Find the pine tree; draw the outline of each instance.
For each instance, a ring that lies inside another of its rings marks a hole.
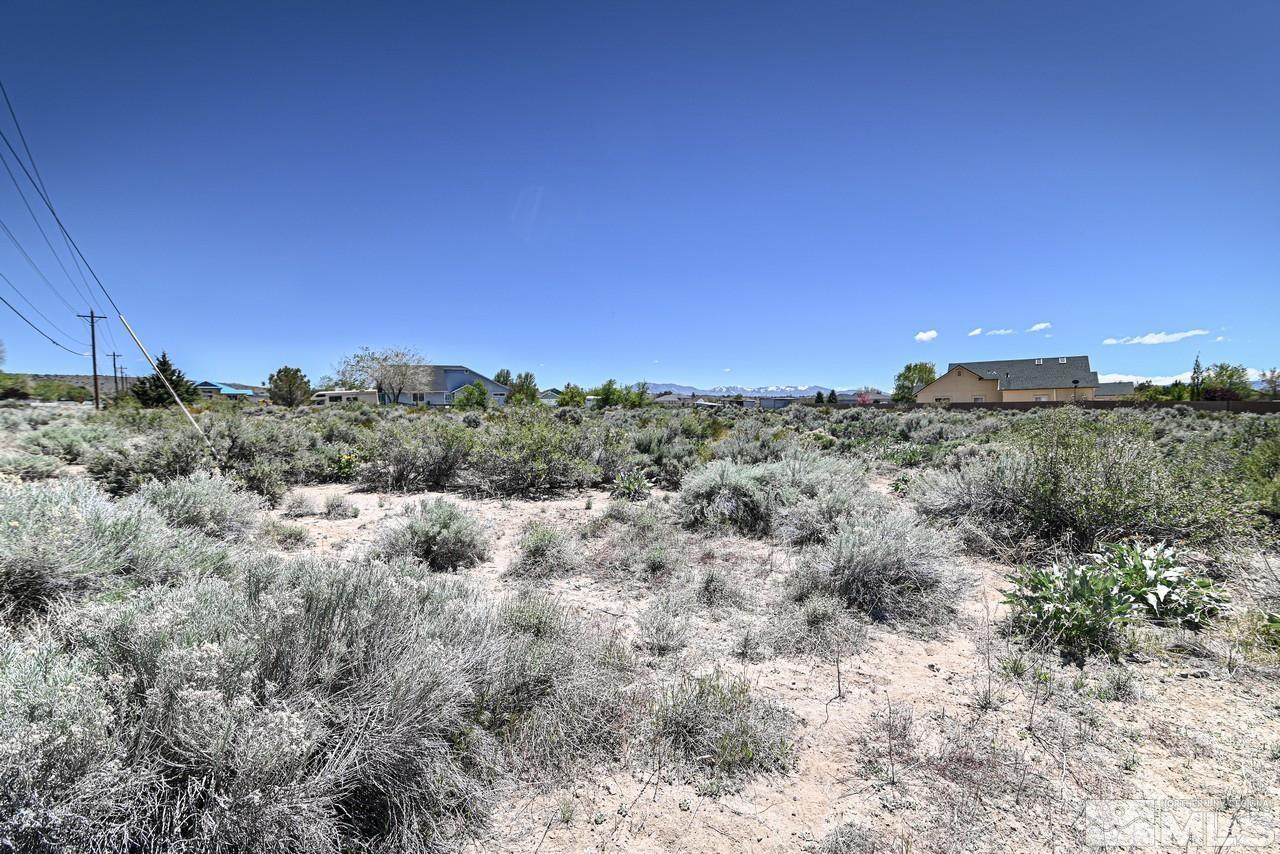
[[[834,406],[838,404],[838,396],[835,390],[831,388],[827,395],[826,401],[828,405]]]
[[[166,353],[162,352],[156,363],[156,373],[139,379],[131,385],[130,391],[142,406],[149,408],[168,406],[173,402],[173,398],[162,380],[161,375],[166,378],[180,400],[188,404],[199,398],[199,393],[192,382],[187,379],[184,374],[173,365]]]
[[[814,401],[815,405],[820,406],[824,405],[824,396],[822,391],[816,392]]]
[[[498,384],[510,387],[512,383],[512,374],[510,370],[506,368],[504,368],[497,371],[492,379]]]
[[[268,379],[269,395],[273,404],[282,406],[293,407],[305,404],[310,400],[312,393],[312,388],[307,378],[299,368],[284,366],[277,371],[271,374]]]
[[[1202,399],[1203,386],[1204,382],[1204,375],[1198,352],[1197,352],[1191,375],[1190,388],[1191,386],[1191,400],[1198,400]]]
[[[534,374],[526,371],[521,373],[513,379],[501,384],[509,386],[510,390],[507,397],[507,403],[516,405],[527,404],[534,404],[539,402],[539,391]]]

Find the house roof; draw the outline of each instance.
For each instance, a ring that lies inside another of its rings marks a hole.
[[[563,393],[559,388],[542,389],[539,394],[540,398],[558,397]]]
[[[1023,359],[949,363],[948,372],[960,367],[966,368],[984,379],[997,380],[999,390],[1020,390],[1044,388],[1070,388],[1077,379],[1079,388],[1098,387],[1097,373],[1090,369],[1088,356],[1047,356],[1040,359]]]
[[[421,365],[416,367],[422,372],[423,381],[409,384],[406,388],[406,392],[449,392],[458,390],[449,388],[446,383],[446,371],[467,371],[489,382],[505,391],[509,390],[508,386],[498,383],[474,370],[462,365]]]
[[[234,396],[253,395],[257,390],[253,387],[240,384],[214,382],[205,380],[195,384],[196,388],[211,389],[216,389],[222,396]]]
[[[1122,382],[1107,382],[1099,384],[1095,392],[1095,396],[1126,396],[1134,393],[1134,382],[1124,381]]]

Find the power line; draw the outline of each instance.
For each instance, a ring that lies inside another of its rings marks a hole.
[[[52,208],[49,204],[49,195],[43,178],[17,115],[15,108],[1,79],[0,82],[0,96],[2,96],[14,126],[38,184],[38,188],[52,213]],[[93,295],[92,290],[77,257],[78,249],[73,249],[73,244],[65,230],[58,221],[65,244],[84,287],[83,293],[90,302],[96,304],[97,308],[102,309],[101,305]],[[62,263],[61,258],[50,245],[50,249],[53,253],[72,284],[74,290],[79,290]],[[106,325],[107,333],[112,343],[113,349],[117,346],[109,319]],[[10,175],[14,180],[15,186],[17,186],[16,180],[10,171]],[[26,204],[25,194],[19,189]],[[44,236],[44,229],[40,228],[42,236]],[[50,243],[46,237],[46,244]],[[31,207],[27,205],[29,212]],[[40,227],[37,219],[37,227]],[[6,161],[6,170],[8,166]]]
[[[77,295],[92,301],[92,297],[88,290],[81,292],[75,282],[63,261],[61,256],[54,248],[44,228],[31,206],[27,197],[3,153],[0,151],[0,163],[2,163],[32,220],[49,250],[68,281]],[[74,308],[55,290],[56,295],[74,312]]]
[[[66,240],[74,250],[73,259],[78,256],[114,310],[122,325],[188,420],[207,445],[212,447],[207,437],[183,401],[179,397],[166,376],[160,372],[153,359],[92,266],[62,221],[52,203],[42,181],[37,181],[19,156],[6,135],[0,130],[0,138],[10,150],[49,211]],[[32,157],[19,121],[6,92],[0,83],[0,89],[8,107],[14,125],[31,161],[32,169],[36,169],[34,157]]]
[[[74,337],[61,328],[51,319],[46,315],[6,276],[0,272],[0,280],[4,281],[32,310],[42,318],[58,333],[73,343],[88,347],[86,343]]]
[[[33,323],[15,307],[10,303],[4,297],[0,296],[0,302],[2,302],[29,326],[42,336],[58,347],[74,355],[83,357],[89,355],[87,354],[78,352],[57,341]]]

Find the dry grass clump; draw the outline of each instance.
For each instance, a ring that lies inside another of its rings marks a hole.
[[[879,512],[858,518],[844,520],[828,543],[804,551],[789,584],[791,597],[802,604],[817,593],[837,596],[849,607],[877,621],[941,625],[954,616],[961,582],[952,565],[954,550],[948,537],[922,523],[912,512],[887,507]]]
[[[858,651],[866,641],[866,628],[840,598],[830,594],[818,592],[797,601],[788,600],[781,603],[779,612],[772,620],[767,633],[769,644],[775,653],[793,655],[813,656],[825,660],[836,659]]]
[[[586,540],[602,540],[594,551],[592,563],[618,575],[635,576],[650,580],[670,577],[685,561],[686,546],[681,533],[672,522],[667,511],[652,503],[635,504],[624,501],[613,501],[604,515],[588,523],[581,532]]]
[[[637,619],[638,636],[637,645],[643,650],[660,657],[679,652],[687,644],[691,628],[688,613],[688,605],[681,598],[671,594],[664,594],[654,598],[639,615]]]
[[[164,482],[153,481],[144,485],[138,493],[140,499],[153,507],[172,526],[196,531],[211,537],[228,540],[247,540],[256,533],[264,503],[260,497],[243,491],[236,483],[218,474],[207,472],[198,472],[191,475]]]
[[[347,497],[340,495],[331,495],[326,498],[323,514],[326,519],[335,520],[352,519],[359,517],[359,508]]]
[[[513,600],[498,608],[420,569],[316,560],[248,564],[235,580],[206,579],[147,589],[128,599],[59,612],[49,626],[22,637],[0,631],[0,837],[16,851],[223,850],[315,854],[349,851],[452,851],[483,827],[500,792],[518,773],[559,774],[582,758],[609,756],[629,728],[635,702],[626,672],[605,645],[562,618],[545,617],[546,602]]]
[[[654,707],[652,724],[655,741],[678,763],[711,780],[715,787],[728,787],[757,774],[790,770],[794,757],[793,733],[795,724],[789,713],[774,701],[754,696],[745,680],[716,671],[710,674],[685,679],[662,692]]]
[[[526,526],[521,533],[519,543],[519,554],[508,569],[508,573],[521,577],[544,578],[556,575],[571,574],[582,571],[584,563],[579,551],[580,546],[572,537],[562,530],[547,524],[535,521]]]
[[[452,571],[478,565],[489,556],[489,543],[478,521],[459,506],[442,498],[431,500],[423,500],[406,508],[403,522],[383,533],[375,547],[375,555],[386,560],[408,558],[422,563],[435,571]]]

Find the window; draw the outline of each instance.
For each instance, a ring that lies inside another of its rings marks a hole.
[[[413,392],[412,395],[412,403],[415,405],[423,404],[426,399],[426,394],[419,392]]]
[[[1044,395],[1037,395],[1033,398],[1035,402],[1048,402],[1048,396]]]
[[[935,400],[936,403],[950,403],[951,399],[948,397],[936,397]]]
[[[1042,358],[1038,358],[1033,361],[1037,365],[1043,365],[1043,360]]]
[[[328,399],[330,403],[342,403],[342,395],[330,395]]]
[[[973,403],[981,403],[985,402],[985,396],[973,396]]]
[[[1061,364],[1066,364],[1067,362],[1067,358],[1065,357],[1059,357],[1058,361],[1060,365]]]

